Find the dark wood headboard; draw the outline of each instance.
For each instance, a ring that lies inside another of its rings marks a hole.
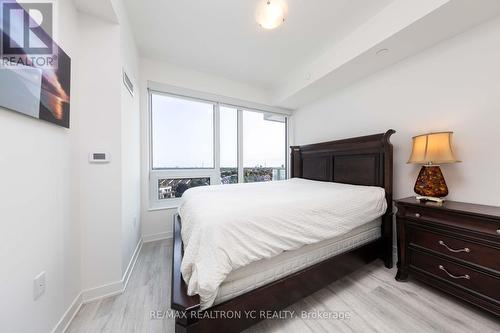
[[[389,137],[396,132],[393,130],[389,130],[385,133],[307,145],[291,147],[291,176],[307,179],[359,185],[379,186],[385,189],[388,199],[392,201],[393,155],[393,149]]]
[[[291,147],[291,176],[300,178],[358,185],[378,186],[385,189],[388,208],[384,217],[383,230],[384,236],[390,244],[390,251],[392,251],[392,204],[393,182],[393,148],[389,138],[396,132],[392,129],[384,133],[314,144]]]

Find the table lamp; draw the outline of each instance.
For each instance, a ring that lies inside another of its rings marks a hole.
[[[449,192],[443,175],[438,164],[453,163],[461,162],[455,158],[452,147],[452,138],[453,132],[438,132],[425,134],[413,137],[413,148],[408,163],[423,164],[415,184],[414,190],[417,195],[417,200],[430,201],[442,203]]]

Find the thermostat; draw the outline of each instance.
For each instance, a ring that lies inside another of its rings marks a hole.
[[[94,153],[90,153],[89,156],[89,162],[92,163],[109,163],[110,161],[110,154],[102,152],[96,152]]]

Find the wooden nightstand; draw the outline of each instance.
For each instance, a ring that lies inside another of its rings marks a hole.
[[[397,208],[398,270],[396,277],[397,281],[405,281],[409,275],[419,280],[476,305],[492,313],[500,316],[500,207],[496,207],[447,201],[441,206],[430,203],[421,203],[413,197],[396,201]]]

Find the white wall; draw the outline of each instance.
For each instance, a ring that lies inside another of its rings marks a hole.
[[[500,178],[498,172],[500,157],[495,148],[500,146],[500,136],[498,128],[500,120],[500,20],[499,18],[453,38],[342,90],[325,97],[318,101],[299,110],[294,115],[295,144],[303,144],[381,132],[391,128],[398,131],[393,137],[395,160],[395,198],[413,195],[413,187],[420,166],[406,164],[411,148],[411,137],[428,131],[451,130],[455,132],[455,151],[463,163],[442,166],[450,191],[450,199],[494,205],[500,205]]]
[[[76,188],[74,182],[72,145],[74,138],[73,131],[10,111],[0,109],[0,184],[0,332],[50,332],[80,291],[80,228],[74,208],[77,204]],[[73,68],[78,65],[77,12],[70,0],[57,1],[59,15],[55,17],[58,44],[65,50],[72,59]],[[36,301],[33,301],[33,278],[42,271],[46,271],[47,282],[46,293]],[[81,111],[75,103],[71,104],[71,127],[75,126],[75,118]],[[76,99],[76,74],[73,69],[71,82],[72,86],[72,103]]]
[[[123,83],[122,73],[125,69],[133,83],[137,86],[138,67],[136,46],[129,27],[129,22],[120,0],[114,0],[113,5],[117,13],[119,24],[81,13],[79,21],[81,61],[78,74],[82,85],[79,93],[87,98],[80,99],[80,108],[85,111],[78,120],[77,129],[80,143],[76,149],[79,153],[80,211],[79,215],[82,220],[82,256],[83,290],[90,290],[91,297],[106,292],[112,293],[122,288],[124,276],[140,239],[140,127],[139,94],[131,96]],[[102,151],[110,154],[111,162],[107,164],[88,164],[88,153]]]
[[[137,49],[128,18],[122,2],[123,1],[115,0],[114,5],[120,24],[120,48],[122,63],[122,68],[127,74],[129,78],[132,82],[135,90],[133,96],[129,92],[123,83],[121,84],[122,131],[121,135],[122,157],[122,261],[122,274],[124,274],[129,264],[141,236],[140,225],[140,125],[140,118],[139,103],[140,95],[138,91],[139,74]]]
[[[140,74],[141,114],[141,210],[142,234],[145,239],[153,239],[157,237],[171,237],[173,216],[177,209],[150,210],[149,197],[149,132],[148,101],[147,90],[149,81],[212,94],[229,97],[260,104],[269,104],[268,92],[242,83],[190,69],[179,67],[160,61],[142,58],[139,66]]]
[[[120,280],[122,275],[121,220],[122,173],[121,118],[121,88],[119,84],[121,76],[120,51],[120,26],[85,14],[79,14],[79,47],[81,59],[79,66],[74,67],[80,83],[78,106],[83,111],[75,121],[73,131],[77,133],[79,140],[75,150],[78,154],[77,163],[78,167],[76,180],[79,184],[80,189],[79,204],[79,214],[82,226],[82,278],[83,290]],[[108,152],[113,160],[108,164],[89,164],[88,159],[89,152]]]
[[[122,68],[126,69],[137,87],[138,78],[137,51],[125,17],[119,12],[120,24],[77,12],[71,0],[59,0],[55,17],[58,43],[72,57],[71,104],[71,126],[69,130],[7,110],[0,109],[0,146],[1,152],[0,221],[1,225],[0,258],[2,265],[0,273],[0,332],[48,332],[55,328],[60,331],[69,319],[82,298],[100,296],[107,292],[119,292],[123,286],[123,276],[140,238],[140,127],[139,94],[131,97],[122,82]],[[42,271],[46,271],[47,285],[46,293],[34,302],[32,298],[34,277]],[[89,164],[88,153],[102,150],[111,154],[112,159],[110,164]],[[114,0],[114,6],[121,9],[121,0]]]

